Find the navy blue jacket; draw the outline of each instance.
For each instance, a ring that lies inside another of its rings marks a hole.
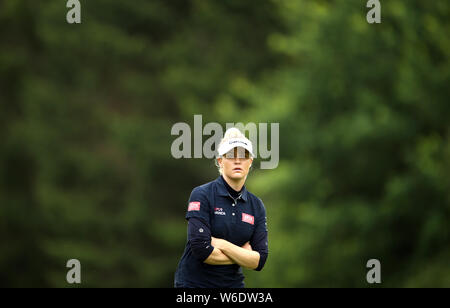
[[[224,239],[240,247],[249,241],[252,249],[260,253],[260,260],[256,270],[262,270],[268,255],[268,248],[266,214],[264,205],[260,199],[246,190],[245,185],[239,194],[230,194],[228,185],[221,175],[216,180],[193,189],[189,201],[186,217],[188,221],[188,238],[184,252],[175,274],[175,287],[217,287],[221,288],[232,287],[244,287],[244,278],[241,267],[237,264],[227,265],[209,265],[204,262],[214,249],[211,245],[211,236]]]

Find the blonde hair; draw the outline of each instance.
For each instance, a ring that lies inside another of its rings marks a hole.
[[[231,139],[236,138],[246,138],[244,134],[237,128],[236,127],[232,127],[232,128],[227,129],[224,135],[219,144],[218,148],[220,148],[221,145]],[[217,158],[221,157],[219,156],[218,155],[215,159],[215,164],[217,167],[220,174],[222,175],[223,170],[222,169],[218,163]]]

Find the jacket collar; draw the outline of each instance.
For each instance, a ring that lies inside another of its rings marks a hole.
[[[223,176],[219,176],[215,181],[217,185],[217,191],[220,196],[226,196],[231,197],[225,185],[224,181],[226,181],[221,177]],[[242,189],[241,195],[241,199],[243,199],[246,203],[248,200],[248,192],[245,186],[245,184]]]

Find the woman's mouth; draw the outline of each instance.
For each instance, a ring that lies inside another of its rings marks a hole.
[[[242,169],[240,168],[234,168],[233,171],[236,172],[242,172]]]

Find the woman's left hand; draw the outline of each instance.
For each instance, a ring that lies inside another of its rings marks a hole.
[[[211,237],[211,245],[215,248],[220,249],[224,247],[227,243],[227,241],[226,240],[213,237]]]

